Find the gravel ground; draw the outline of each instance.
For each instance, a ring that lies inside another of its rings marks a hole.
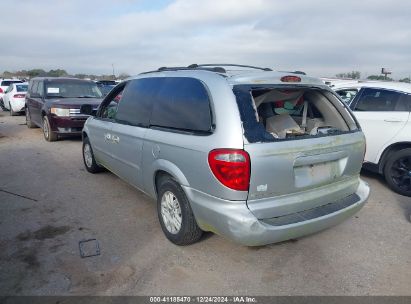
[[[411,225],[409,218],[411,211],[411,199],[391,192],[379,175],[363,172],[363,177],[371,186],[371,196],[367,205],[354,217],[337,226],[317,234],[292,241],[255,248],[244,247],[216,235],[208,234],[199,243],[185,247],[175,246],[164,237],[157,219],[154,201],[108,172],[92,175],[84,169],[81,154],[81,139],[73,138],[50,143],[44,140],[40,129],[27,129],[24,116],[10,117],[7,112],[0,112],[0,295],[238,295],[411,295]],[[79,257],[79,241],[96,237],[100,245],[101,255],[87,258]]]

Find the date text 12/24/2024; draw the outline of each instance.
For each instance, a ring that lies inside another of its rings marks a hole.
[[[154,296],[149,299],[151,303],[191,303],[189,302],[196,303],[257,303],[257,299],[253,297],[243,296]]]

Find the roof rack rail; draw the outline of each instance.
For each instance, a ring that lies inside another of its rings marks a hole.
[[[214,72],[219,73],[225,73],[227,72],[225,68],[223,67],[241,67],[261,70],[266,71],[272,71],[272,69],[246,65],[230,64],[192,64],[186,67],[161,67],[157,70],[149,71],[141,73],[139,74],[145,74],[165,71],[169,71],[190,70],[202,70]]]
[[[257,69],[265,71],[272,71],[272,69],[268,68],[259,67],[247,65],[231,64],[193,64],[189,65],[190,68],[209,67],[243,67],[248,68]]]
[[[278,71],[284,73],[289,73],[302,75],[306,75],[306,73],[302,71]]]
[[[162,67],[157,70],[160,71],[165,71],[184,70],[190,70],[197,69],[210,71],[222,73],[226,73],[226,71],[224,68],[218,67],[209,67],[211,68],[206,67],[191,65],[187,66],[189,67]]]
[[[202,70],[214,72],[219,73],[226,73],[226,71],[224,68],[220,67],[200,67],[191,65],[187,67],[160,67],[159,69],[151,71],[143,72],[139,74],[143,74],[154,73],[156,72],[169,71],[190,70]]]

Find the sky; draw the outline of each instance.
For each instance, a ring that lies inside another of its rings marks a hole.
[[[73,0],[67,1],[45,0],[27,0],[11,1],[0,0],[2,11],[0,26],[0,72],[34,68],[51,69],[65,69],[68,73],[112,74],[113,66],[116,75],[126,73],[131,75],[165,66],[186,66],[193,63],[233,63],[268,67],[278,70],[301,70],[313,76],[334,76],[339,73],[357,70],[362,73],[363,78],[380,73],[382,66],[393,71],[392,77],[398,79],[411,76],[411,1],[397,0],[384,1],[378,0],[335,0],[331,1],[311,0],[144,0]]]

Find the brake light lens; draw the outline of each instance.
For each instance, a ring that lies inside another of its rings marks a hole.
[[[283,76],[281,79],[282,82],[301,82],[301,78],[297,76],[289,75],[287,76]]]
[[[231,189],[241,191],[248,191],[250,179],[250,158],[247,152],[243,150],[233,149],[216,149],[209,152],[208,159],[209,165],[211,170],[214,175],[222,184]]]
[[[25,98],[25,94],[16,94],[12,97],[17,98]]]
[[[0,93],[3,93],[3,89],[1,87],[0,89]]]

